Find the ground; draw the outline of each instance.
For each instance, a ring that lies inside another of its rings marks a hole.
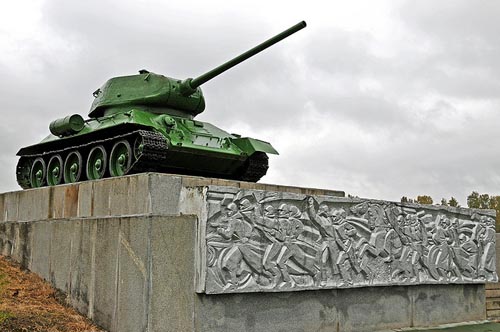
[[[92,323],[65,304],[65,295],[55,290],[46,282],[35,274],[22,269],[16,264],[0,255],[0,331],[5,332],[99,332],[106,332],[96,327]]]

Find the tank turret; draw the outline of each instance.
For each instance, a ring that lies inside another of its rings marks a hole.
[[[288,29],[225,63],[195,78],[180,80],[153,73],[146,70],[141,70],[138,75],[116,77],[109,80],[100,88],[93,93],[95,99],[90,110],[89,117],[95,118],[126,110],[129,105],[140,105],[148,107],[154,112],[183,116],[191,118],[204,111],[205,107],[205,101],[200,86],[213,78],[293,34],[306,26],[305,20]]]
[[[256,182],[267,173],[268,165],[268,154],[279,154],[270,143],[256,139],[228,133],[209,123],[193,120],[195,116],[205,110],[205,102],[200,86],[211,79],[305,27],[307,23],[303,21],[229,61],[195,78],[180,80],[142,70],[136,75],[111,78],[100,88],[93,93],[94,99],[89,114],[90,119],[85,120],[78,114],[67,116],[54,121],[49,125],[51,134],[37,144],[21,148],[17,154],[20,158],[16,170],[18,184],[24,189],[87,180],[94,180],[110,176],[118,176],[142,172],[163,172],[223,178]]]

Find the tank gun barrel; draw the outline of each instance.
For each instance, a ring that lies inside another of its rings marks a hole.
[[[193,79],[189,78],[185,80],[181,83],[181,93],[186,96],[188,96],[195,92],[197,87],[208,81],[249,58],[295,33],[306,27],[306,21],[302,21],[282,32],[258,45],[236,57],[198,77]]]

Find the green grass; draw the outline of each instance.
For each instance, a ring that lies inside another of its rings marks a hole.
[[[5,286],[3,285],[7,284],[6,277],[6,275],[2,273],[0,273],[0,286]]]
[[[0,324],[1,324],[8,319],[14,316],[8,312],[0,311]]]
[[[6,275],[1,273],[0,274],[0,303],[1,301],[1,295],[5,287],[8,283],[8,282],[6,279]],[[1,324],[5,321],[13,316],[11,313],[3,311],[0,311],[0,324]]]
[[[6,285],[8,285],[8,281],[6,279],[6,275],[2,273],[0,273],[0,296],[3,291]]]

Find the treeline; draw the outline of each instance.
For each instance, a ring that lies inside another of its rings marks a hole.
[[[411,203],[426,204],[430,205],[434,203],[434,202],[431,196],[425,195],[420,195],[416,198],[414,199],[404,196],[400,199],[402,203]],[[456,207],[460,207],[460,206],[457,200],[453,197],[452,197],[448,200],[442,197],[441,201],[439,205],[449,206]]]
[[[470,195],[467,196],[467,208],[487,209],[491,209],[496,210],[496,228],[498,232],[500,229],[500,196],[491,195],[487,194],[480,194],[474,190]],[[433,204],[435,203],[431,196],[427,195],[418,195],[415,199],[406,197],[406,196],[401,197],[401,202],[404,203]],[[455,207],[461,207],[457,200],[453,197],[449,198],[451,199],[442,198],[438,205],[450,206]]]

